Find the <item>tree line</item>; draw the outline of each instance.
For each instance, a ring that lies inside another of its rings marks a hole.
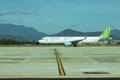
[[[31,44],[35,45],[40,44],[38,42],[34,40],[32,41],[20,41],[12,39],[0,39],[0,45],[18,45]]]
[[[24,45],[28,44],[33,45],[38,45],[39,44],[38,41],[35,40],[31,41],[20,41],[13,39],[0,39],[0,45]],[[111,42],[113,43],[110,42],[109,44],[114,44],[118,45],[116,44],[120,45],[120,41],[116,42]],[[85,44],[88,45],[93,45],[91,44]]]

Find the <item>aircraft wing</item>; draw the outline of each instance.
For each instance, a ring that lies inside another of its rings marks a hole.
[[[84,39],[76,40],[70,42],[75,46],[76,46],[78,42],[82,41],[87,38],[86,36]]]
[[[76,41],[71,41],[71,42],[73,45],[78,43],[79,42],[83,40],[74,40]]]

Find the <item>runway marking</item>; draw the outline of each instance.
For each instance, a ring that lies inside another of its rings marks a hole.
[[[7,63],[21,63],[19,62],[0,62],[0,63],[4,63],[2,64]]]
[[[101,72],[83,72],[83,74],[110,74],[107,72],[103,72],[99,71]]]
[[[65,76],[65,72],[61,61],[57,50],[55,49],[54,48],[55,53],[58,66],[59,72],[59,73],[61,76]]]
[[[43,76],[45,75],[41,76],[37,75],[25,76],[20,75],[18,76],[0,76],[0,80],[1,78],[4,79],[8,79],[6,78],[12,79],[19,78],[17,79],[24,78],[50,78],[48,79],[53,78],[58,78],[56,79],[61,78],[66,78],[64,79],[69,78],[120,78],[120,74],[83,74],[79,75],[74,75],[60,76],[55,76],[57,75],[51,76],[53,75],[49,76]]]
[[[81,54],[84,55],[109,55],[107,56],[111,55],[109,56],[113,55],[112,56],[120,55],[120,54]]]

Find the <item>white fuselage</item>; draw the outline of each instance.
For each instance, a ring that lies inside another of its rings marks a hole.
[[[85,37],[87,38],[83,37],[44,37],[38,41],[39,43],[44,44],[63,44],[68,41],[69,41],[82,40],[78,43],[94,43],[98,42],[99,38],[99,36],[97,37]]]

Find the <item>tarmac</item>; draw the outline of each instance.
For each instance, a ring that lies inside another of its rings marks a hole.
[[[120,47],[0,47],[0,78],[20,78],[18,77],[27,78],[47,78],[45,77],[52,78],[56,77],[59,78],[64,77],[64,78],[68,77],[66,78],[89,77],[119,77],[120,75]]]

